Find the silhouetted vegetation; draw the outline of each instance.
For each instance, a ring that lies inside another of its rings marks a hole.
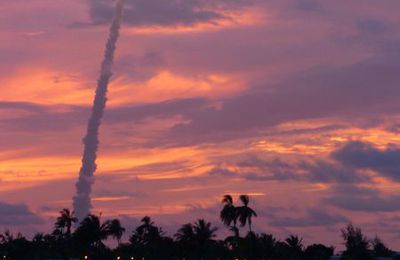
[[[344,259],[359,260],[365,260],[372,259],[372,256],[370,252],[370,244],[368,239],[362,232],[360,228],[355,227],[350,223],[346,228],[341,230],[343,238],[345,242],[346,249],[343,253]]]
[[[77,221],[75,214],[66,208],[61,211],[55,222],[53,231],[49,234],[38,233],[30,241],[21,234],[14,235],[7,231],[0,235],[0,251],[2,259],[14,259],[18,260],[31,259],[85,259],[85,255],[89,259],[175,259],[196,260],[205,259],[241,259],[256,260],[260,259],[275,260],[328,260],[334,253],[334,247],[320,244],[305,246],[302,238],[296,235],[291,235],[281,242],[271,234],[257,233],[252,230],[252,218],[257,217],[257,213],[249,205],[249,197],[242,194],[239,198],[242,205],[238,206],[234,205],[232,196],[226,195],[222,199],[223,207],[220,213],[221,222],[230,230],[231,234],[222,240],[217,238],[216,234],[217,228],[203,218],[191,223],[183,224],[171,238],[147,216],[142,219],[140,224],[128,236],[128,242],[122,243],[122,238],[126,231],[118,219],[102,220],[101,216],[90,214],[73,230],[73,226]],[[350,224],[341,231],[344,242],[346,248],[342,255],[342,260],[367,260],[376,257],[394,257],[394,252],[387,247],[379,237],[370,240],[362,233],[361,229]],[[117,246],[111,249],[106,242],[111,239],[116,241]],[[241,236],[239,232],[240,227],[248,228],[246,235]]]

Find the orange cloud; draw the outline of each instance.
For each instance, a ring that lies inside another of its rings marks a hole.
[[[172,34],[195,33],[211,31],[216,31],[224,29],[234,28],[239,27],[256,25],[261,24],[265,22],[267,17],[265,11],[261,11],[258,9],[252,8],[248,8],[240,11],[226,11],[220,13],[225,17],[218,20],[210,22],[203,22],[190,25],[157,26],[148,26],[132,27],[123,29],[124,33],[133,35],[140,34],[150,35],[153,34]]]
[[[98,159],[98,171],[100,175],[103,172],[116,172],[119,174],[127,174],[127,176],[134,178],[139,178],[145,180],[181,178],[191,177],[200,175],[209,168],[202,166],[206,160],[206,155],[200,150],[189,147],[187,148],[153,149],[145,150],[141,149],[115,152],[110,154],[100,152]],[[73,157],[59,156],[41,156],[26,158],[2,159],[0,166],[0,179],[8,182],[17,181],[22,183],[33,182],[41,182],[66,178],[76,178],[80,165],[80,153]],[[135,171],[135,168],[147,165],[159,163],[166,163],[174,161],[186,160],[191,157],[191,167],[182,171],[176,169],[159,172],[155,172],[143,170],[139,172]]]
[[[0,83],[2,94],[0,98],[1,101],[30,102],[49,105],[52,104],[90,104],[95,89],[85,88],[85,84],[80,75],[68,75],[60,72],[45,68],[38,69],[23,69],[6,78],[0,78]]]
[[[388,143],[396,144],[400,144],[400,138],[396,133],[390,132],[382,127],[378,127],[365,129],[361,128],[353,127],[334,128],[324,127],[334,125],[340,125],[347,126],[348,122],[342,122],[332,118],[311,120],[303,120],[288,122],[279,125],[272,130],[271,133],[278,132],[278,135],[268,135],[264,138],[257,139],[252,142],[252,147],[257,151],[263,151],[289,155],[298,155],[325,156],[345,143],[352,140],[358,140],[371,143],[382,149],[386,148]]]
[[[245,89],[243,82],[228,75],[213,74],[195,77],[186,77],[174,74],[166,70],[163,70],[152,78],[144,82],[126,82],[121,78],[116,78],[112,83],[109,89],[109,104],[112,106],[130,103],[138,104],[156,102],[179,98],[201,97],[216,98],[227,95],[232,95]],[[95,89],[95,83],[91,83],[87,81],[80,75],[70,75],[49,69],[43,68],[42,69],[30,70],[23,69],[7,78],[0,78],[0,84],[2,93],[0,101],[30,102],[47,105],[59,104],[82,105],[91,105]]]
[[[117,105],[125,103],[136,103],[134,104],[144,103],[157,102],[180,98],[201,97],[216,98],[228,95],[233,95],[245,89],[244,85],[240,80],[233,78],[228,75],[213,74],[194,78],[186,77],[174,74],[166,70],[164,70],[147,81],[143,83],[124,83],[122,79],[116,80],[110,88],[109,99],[111,105]]]

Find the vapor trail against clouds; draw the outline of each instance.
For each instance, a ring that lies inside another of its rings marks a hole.
[[[73,206],[77,217],[80,221],[88,214],[92,206],[90,197],[91,191],[91,187],[94,181],[93,176],[96,169],[96,160],[99,141],[98,139],[99,129],[106,104],[107,99],[106,95],[109,82],[112,75],[112,66],[117,43],[122,15],[124,0],[119,0],[116,5],[115,15],[110,28],[109,38],[107,42],[103,61],[101,65],[101,73],[98,81],[91,117],[89,118],[87,132],[83,140],[84,146],[84,150],[82,160],[82,165],[79,173],[79,177],[76,186],[76,194],[73,198]]]

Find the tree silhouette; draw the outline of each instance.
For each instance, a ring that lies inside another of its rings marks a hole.
[[[389,257],[393,255],[394,253],[393,251],[388,248],[378,236],[374,236],[376,237],[371,241],[373,253],[374,257]]]
[[[328,247],[324,245],[320,244],[314,244],[309,246],[304,250],[303,259],[306,260],[329,260],[332,255],[333,255],[334,249],[333,247]]]
[[[177,241],[182,242],[186,242],[193,241],[195,238],[195,234],[193,230],[193,225],[190,223],[186,223],[188,224],[181,225],[183,226],[179,229],[175,235]]]
[[[111,220],[107,220],[101,224],[100,217],[92,214],[90,214],[82,221],[74,233],[74,240],[79,249],[80,252],[88,252],[92,247],[97,254],[100,251],[105,248],[103,241],[108,239],[110,236],[117,239],[120,239],[124,230],[120,225],[118,219]]]
[[[182,227],[178,229],[177,233],[174,236],[176,239],[178,251],[181,253],[178,255],[182,258],[189,259],[195,256],[197,248],[197,242],[196,240],[194,231],[193,226],[190,222],[186,224],[182,225]]]
[[[247,222],[249,229],[250,233],[252,230],[252,216],[257,217],[257,215],[255,211],[251,208],[248,206],[249,202],[249,196],[245,195],[240,195],[239,198],[243,205],[244,206],[237,207],[236,210],[236,217],[239,221],[241,225],[241,226],[245,226]]]
[[[131,236],[130,239],[131,244],[134,244],[145,245],[153,243],[160,239],[163,235],[163,233],[161,229],[154,225],[154,223],[151,219],[150,217],[146,216],[141,220],[143,224],[137,227],[136,229]]]
[[[233,200],[231,195],[224,195],[222,201],[223,204],[224,202],[224,206],[220,213],[220,218],[223,224],[227,226],[231,226],[233,224],[234,227],[236,227],[237,215],[236,208],[233,204]]]
[[[360,260],[365,260],[372,259],[371,255],[369,251],[370,245],[368,238],[363,234],[360,228],[353,226],[350,222],[347,227],[341,230],[343,238],[345,242],[346,249],[343,253],[343,259]]]
[[[274,257],[273,259],[285,260],[289,259],[292,260],[292,258],[293,258],[289,247],[287,244],[287,243],[280,241],[276,241],[274,248]]]
[[[216,240],[216,234],[217,228],[204,219],[200,219],[195,222],[182,225],[178,230],[173,239],[165,234],[160,227],[156,226],[150,217],[146,216],[141,220],[141,224],[135,228],[129,239],[130,243],[120,243],[125,230],[118,219],[101,221],[100,217],[92,214],[87,216],[79,225],[77,229],[69,235],[68,226],[72,226],[73,214],[63,209],[53,226],[57,229],[49,234],[37,232],[31,240],[26,239],[22,234],[18,233],[15,236],[8,231],[0,234],[0,255],[8,259],[26,260],[47,259],[80,259],[84,255],[88,255],[90,259],[102,260],[117,259],[144,259],[148,260],[169,259],[203,260],[212,259],[243,259],[256,260],[260,259],[277,260],[327,260],[334,254],[334,248],[319,244],[310,245],[304,250],[302,237],[292,235],[281,241],[275,239],[273,235],[249,231],[245,237],[239,237],[239,228],[233,225],[233,219],[229,224],[233,234],[222,240]],[[370,260],[374,257],[393,257],[394,253],[377,236],[371,241],[362,233],[361,229],[350,224],[340,231],[345,243],[346,249],[341,257],[342,260]],[[250,224],[249,230],[251,230],[251,217],[256,216],[255,211],[248,207],[249,201],[248,196],[243,195],[239,197],[243,204],[239,210],[235,210],[237,220],[243,226]],[[112,250],[105,242],[109,237],[118,240],[118,247]],[[233,206],[232,197],[225,196],[224,206],[229,205]]]
[[[150,217],[146,216],[141,220],[142,224],[135,229],[129,239],[130,245],[131,250],[136,257],[148,259],[157,259],[157,257],[164,259],[168,259],[172,255],[173,247],[172,245],[173,241],[171,238],[165,237],[165,235],[161,228],[157,227],[151,219]]]
[[[121,243],[121,239],[123,235],[124,231],[125,233],[125,228],[122,227],[120,222],[118,219],[114,219],[108,222],[108,231],[109,235],[118,241],[118,245],[119,244]]]
[[[194,239],[198,241],[200,245],[207,244],[205,243],[212,241],[216,236],[215,232],[219,229],[216,227],[212,227],[211,223],[204,220],[204,219],[200,219],[194,223],[193,227]]]
[[[3,254],[7,255],[8,258],[13,259],[27,259],[29,253],[31,249],[31,245],[29,241],[20,233],[18,233],[15,237],[9,232],[11,231],[5,231],[4,233],[0,235],[0,239],[1,249],[0,251],[3,251]]]
[[[212,227],[211,223],[206,221],[203,219],[199,219],[193,224],[189,223],[182,225],[182,226],[175,235],[176,239],[179,244],[178,247],[182,252],[181,257],[189,259],[194,259],[198,256],[205,257],[215,249],[216,244],[213,239],[215,238],[217,229],[216,227]]]
[[[72,213],[69,209],[65,208],[59,212],[60,214],[59,218],[58,216],[55,223],[55,234],[59,233],[57,231],[59,230],[61,234],[64,234],[69,237],[71,234],[71,228],[73,224],[77,222],[77,218],[76,218],[73,210]]]
[[[294,235],[290,235],[289,237],[285,239],[285,243],[287,244],[290,254],[293,259],[301,259],[302,257],[304,245],[303,247],[303,239],[299,237]]]
[[[237,251],[241,243],[242,238],[240,237],[239,232],[239,228],[235,227],[237,226],[232,226],[230,229],[233,234],[233,235],[226,237],[225,241],[224,241],[228,246],[231,250]]]
[[[272,259],[276,254],[275,246],[277,241],[276,240],[272,234],[261,234],[258,239],[263,253],[262,257],[269,259]]]

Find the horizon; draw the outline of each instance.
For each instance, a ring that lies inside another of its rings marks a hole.
[[[308,0],[245,0],[223,1],[194,0],[185,2],[156,0],[125,0],[125,7],[108,91],[107,104],[100,129],[99,146],[91,196],[92,212],[108,218],[119,218],[126,229],[135,228],[144,216],[149,216],[171,236],[182,224],[203,218],[217,226],[221,237],[230,232],[219,220],[222,196],[247,194],[258,215],[253,221],[254,231],[274,234],[280,240],[292,234],[302,236],[305,244],[321,243],[343,249],[340,230],[349,223],[359,226],[368,237],[378,234],[391,249],[400,250],[400,208],[398,190],[400,186],[400,106],[397,101],[400,97],[400,54],[397,46],[400,42],[398,9],[400,2],[356,1],[349,3]],[[40,231],[49,232],[61,208],[72,208],[83,149],[82,141],[90,114],[115,3],[105,0],[17,1],[1,1],[0,8],[5,15],[0,21],[0,94],[0,232],[8,229],[30,235]]]

